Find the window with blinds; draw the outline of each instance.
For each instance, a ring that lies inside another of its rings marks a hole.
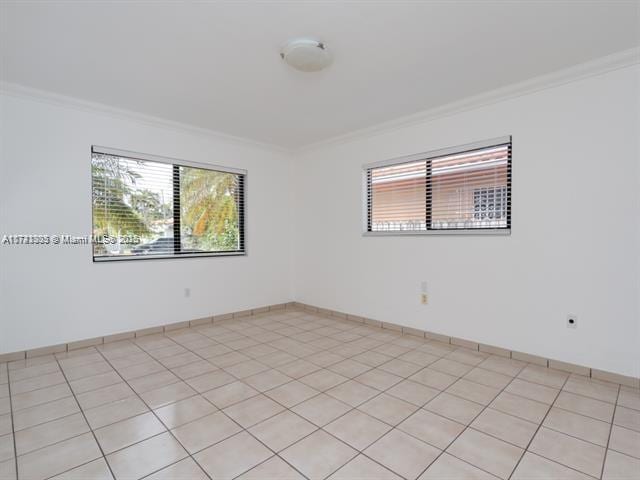
[[[228,168],[196,164],[100,147],[92,147],[92,164],[93,261],[231,255],[245,254],[245,193],[246,171]]]
[[[415,233],[509,233],[511,225],[511,136],[484,142],[446,149],[365,166],[366,188],[366,233],[394,234]]]

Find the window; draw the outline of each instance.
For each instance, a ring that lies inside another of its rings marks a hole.
[[[93,253],[94,261],[133,259],[166,258],[245,254],[245,193],[246,171],[191,163],[93,146],[92,151],[92,173]]]
[[[453,233],[509,233],[511,224],[511,137],[506,137],[480,143],[472,144],[365,166],[366,194],[366,217],[365,234]]]

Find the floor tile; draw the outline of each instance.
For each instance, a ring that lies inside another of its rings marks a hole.
[[[475,367],[448,359],[443,358],[435,362],[430,365],[429,368],[438,371],[457,377],[461,377],[470,371]]]
[[[312,398],[293,407],[291,410],[318,426],[324,426],[345,413],[350,410],[352,407],[336,399],[325,394],[321,394]]]
[[[526,363],[518,360],[510,359],[492,355],[478,365],[479,367],[514,377],[527,365]]]
[[[106,457],[109,464],[117,480],[126,479],[138,479],[155,472],[184,458],[187,457],[187,453],[171,435],[170,433],[166,432],[111,454]]]
[[[462,347],[464,348],[458,348],[452,352],[446,355],[446,359],[452,360],[469,365],[475,366],[487,359],[489,355],[485,353],[472,350]]]
[[[232,436],[241,431],[240,427],[222,412],[216,412],[171,430],[180,443],[192,454]]]
[[[177,367],[171,369],[173,373],[183,380],[185,380],[217,370],[219,368],[204,360],[200,360],[193,363],[191,363]]]
[[[363,450],[381,437],[393,427],[379,421],[372,417],[355,409],[340,417],[324,427],[325,430],[357,450]]]
[[[496,398],[489,406],[489,407],[497,410],[529,421],[538,424],[543,420],[549,409],[549,405],[505,392],[501,392]]]
[[[426,386],[439,390],[444,390],[457,381],[459,377],[428,368],[424,368],[408,378],[409,380],[420,383]]]
[[[495,480],[498,478],[451,455],[444,453],[419,477],[419,480]],[[542,480],[541,477],[535,480]]]
[[[195,460],[200,464],[207,474],[216,479],[232,479],[256,466],[271,457],[274,454],[252,437],[247,432],[242,432],[238,434],[212,446],[202,451],[195,455]]]
[[[640,459],[640,432],[638,432],[615,425],[611,429],[611,436],[609,444],[609,448],[630,456]]]
[[[401,360],[396,358],[389,361],[377,367],[381,370],[406,378],[420,370],[422,367],[413,363],[406,361]]]
[[[209,480],[209,478],[192,458],[185,458],[145,478],[145,480]]]
[[[532,480],[551,479],[574,480],[588,480],[593,478],[560,464],[539,456],[530,452],[526,452],[511,478],[511,480]]]
[[[17,454],[21,455],[44,447],[82,434],[91,431],[81,412],[72,415],[54,420],[50,422],[44,423],[22,430],[16,432],[15,439]]]
[[[615,403],[618,395],[618,387],[606,382],[602,382],[584,377],[576,376],[572,375],[564,385],[563,390],[573,393],[585,396],[609,403]]]
[[[161,423],[152,412],[148,412],[93,431],[105,455],[111,453],[166,431],[165,427]]]
[[[526,448],[538,429],[538,424],[495,410],[491,408],[487,408],[472,422],[471,427],[482,432],[493,436],[522,448]]]
[[[562,388],[569,375],[568,373],[541,366],[530,364],[525,367],[518,375],[518,378],[527,381],[540,384],[554,388]]]
[[[263,395],[259,395],[246,400],[231,406],[224,409],[225,413],[244,428],[248,428],[284,410],[281,405],[268,398]]]
[[[421,367],[425,367],[438,360],[441,357],[419,350],[412,350],[398,357],[399,360],[401,360],[413,363]]]
[[[467,425],[472,422],[475,417],[481,412],[484,407],[480,404],[444,393],[442,393],[428,403],[423,407],[427,410],[445,417],[462,424]]]
[[[243,474],[239,476],[236,480],[306,480],[303,476],[284,461],[279,456],[274,456]]]
[[[324,391],[349,380],[348,378],[325,369],[322,369],[300,378],[299,381],[319,391]]]
[[[33,480],[37,480],[47,478],[66,471],[83,464],[101,457],[102,455],[91,433],[84,434],[26,454],[18,457],[18,470],[22,478]]]
[[[0,462],[11,459],[15,457],[14,444],[14,439],[13,434],[9,433],[0,437]]]
[[[304,437],[310,434],[318,428],[303,418],[290,411],[284,411],[250,428],[249,432],[273,451],[278,452]]]
[[[89,409],[84,412],[91,428],[96,429],[146,412],[149,410],[142,400],[135,396],[134,396]]]
[[[327,394],[345,403],[355,407],[367,401],[380,393],[378,390],[372,388],[352,380],[341,384],[326,391]]]
[[[453,441],[465,428],[465,426],[441,416],[423,409],[422,408],[397,426],[397,428],[421,440],[442,450],[448,447]]]
[[[12,419],[10,414],[5,414],[7,415],[0,415],[0,435],[5,435],[11,433],[12,433]]]
[[[549,404],[553,403],[559,391],[556,389],[542,385],[529,382],[515,378],[506,388],[505,391],[514,394],[543,403]]]
[[[524,450],[485,434],[472,429],[467,429],[459,436],[447,450],[448,453],[500,478],[508,479],[524,451]]]
[[[598,446],[543,427],[541,427],[532,442],[529,448],[530,451],[546,458],[557,462],[574,469],[593,476],[599,477],[604,459],[604,448]]]
[[[636,389],[628,389],[623,386],[620,390],[617,402],[618,404],[626,407],[631,409],[640,410],[640,390]]]
[[[616,409],[613,423],[619,426],[640,432],[640,411],[631,409],[618,405]]]
[[[360,454],[328,478],[328,480],[363,480],[367,479],[376,480],[402,480],[399,476],[384,467],[361,454]]]
[[[446,390],[447,393],[467,399],[486,406],[495,399],[495,398],[501,391],[497,388],[491,387],[463,379],[460,379]]]
[[[594,443],[606,448],[610,431],[610,424],[565,410],[553,407],[549,412],[543,423],[545,427]]]
[[[392,357],[373,351],[369,351],[356,355],[352,359],[354,360],[372,367],[376,367],[387,362],[392,359]]]
[[[255,396],[259,394],[259,392],[253,388],[241,381],[236,381],[206,392],[203,396],[217,407],[221,409]]]
[[[0,477],[4,480],[16,480],[17,476],[16,475],[16,464],[15,459],[9,459],[11,460],[0,461]]]
[[[440,392],[434,388],[428,387],[422,384],[408,380],[404,380],[386,391],[387,394],[413,404],[417,406],[421,406],[437,396]]]
[[[363,384],[381,391],[384,391],[403,380],[403,378],[376,368],[374,368],[356,377],[355,380]]]
[[[113,477],[104,458],[100,458],[74,468],[52,478],[55,480],[113,480]]]
[[[293,381],[281,386],[265,392],[267,396],[288,408],[290,408],[318,394],[318,391],[298,381]]]
[[[79,412],[80,410],[73,396],[51,402],[26,409],[14,413],[13,418],[15,432],[21,430],[43,423],[44,423]]]
[[[39,405],[63,398],[72,396],[73,394],[68,384],[64,383],[41,389],[20,394],[12,394],[11,400],[14,413],[15,412],[27,408]]]
[[[236,381],[237,379],[226,371],[220,370],[219,370],[188,379],[186,383],[198,392],[202,393],[227,384]]]
[[[396,429],[394,429],[364,451],[366,455],[401,476],[407,479],[416,479],[437,457],[441,451]]]
[[[612,450],[608,450],[605,462],[602,480],[634,480],[638,478],[637,474],[640,472],[640,460],[636,458],[625,455]]]
[[[140,395],[143,401],[152,409],[156,409],[183,399],[188,398],[197,394],[197,392],[184,382],[179,382],[164,386],[157,389],[148,391],[141,394]]]
[[[334,364],[328,367],[328,369],[334,372],[344,376],[348,378],[353,378],[371,369],[371,367],[367,365],[348,359],[339,362]]]
[[[419,408],[415,405],[387,394],[383,393],[368,401],[358,407],[358,409],[390,425],[395,426],[416,411]]]
[[[12,395],[20,394],[63,383],[66,381],[62,373],[56,370],[55,372],[47,374],[29,378],[11,383],[11,389]]]
[[[269,367],[261,363],[254,360],[249,360],[229,366],[225,366],[224,369],[229,373],[234,376],[238,378],[244,378],[252,376],[258,373],[263,372],[269,369]]]
[[[76,396],[82,393],[98,389],[103,387],[120,383],[123,379],[115,372],[109,372],[88,377],[68,382]]]
[[[557,399],[554,404],[554,406],[606,422],[611,422],[614,414],[614,405],[609,403],[583,396],[564,391],[561,391]]]
[[[337,470],[357,455],[357,451],[322,430],[319,430],[283,451],[280,455],[282,458],[301,472],[311,480],[321,479],[326,477]]]
[[[252,387],[260,392],[270,390],[293,380],[291,377],[289,377],[275,369],[271,369],[248,377],[242,380]]]
[[[112,385],[78,395],[75,397],[84,411],[129,397],[135,396],[135,392],[124,382],[120,382],[120,383]]]
[[[309,374],[321,369],[322,368],[310,362],[305,361],[300,359],[292,362],[278,365],[276,367],[279,371],[292,378],[298,379]],[[281,353],[285,355],[289,355],[283,352]],[[261,361],[265,361],[262,358]]]
[[[177,402],[155,410],[155,413],[166,426],[171,429],[200,418],[215,412],[216,408],[211,403],[201,396],[195,396]]]
[[[490,387],[501,389],[505,388],[512,380],[512,377],[478,367],[472,370],[462,378]]]

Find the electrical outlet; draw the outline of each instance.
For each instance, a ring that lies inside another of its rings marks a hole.
[[[425,305],[428,304],[428,297],[426,293],[422,293],[421,296],[421,304]]]
[[[571,328],[573,329],[577,328],[578,320],[577,315],[572,314],[568,314],[567,317],[567,328]]]
[[[187,287],[187,288],[184,289],[184,294],[185,298],[189,298],[191,294],[191,289]]]

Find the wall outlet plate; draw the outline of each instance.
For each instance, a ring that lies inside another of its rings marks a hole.
[[[573,328],[573,329],[577,328],[578,322],[578,320],[577,315],[572,314],[568,314],[567,317],[567,328]]]

